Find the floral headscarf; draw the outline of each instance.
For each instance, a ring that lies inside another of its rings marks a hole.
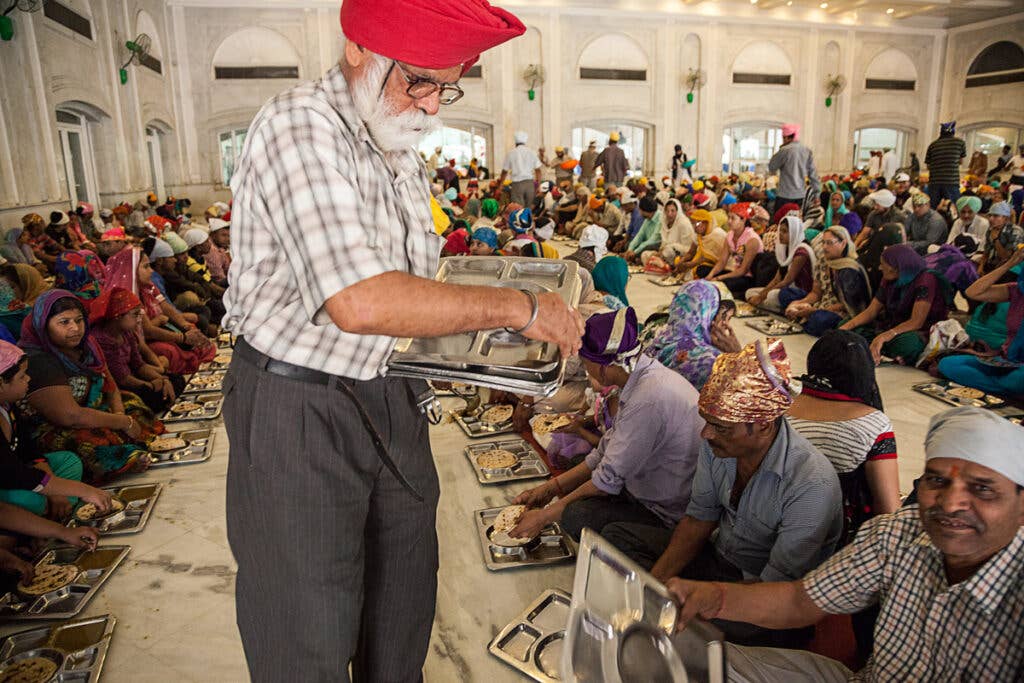
[[[90,300],[96,298],[100,293],[106,277],[106,269],[101,259],[94,252],[87,250],[62,252],[57,258],[54,268],[56,276],[55,281],[55,287],[73,292],[81,299]]]
[[[141,250],[138,246],[124,249],[109,258],[107,265],[107,273],[106,288],[121,287],[136,294],[141,300],[147,316],[153,318],[161,315],[161,308],[160,303],[165,299],[154,284],[142,285],[138,280],[138,269],[141,258]]]
[[[59,301],[66,298],[77,298],[72,292],[55,288],[44,293],[37,298],[30,315],[23,321],[19,346],[27,351],[43,351],[57,358],[66,369],[75,374],[84,373],[94,378],[105,374],[106,366],[103,354],[90,332],[87,314],[85,333],[78,349],[82,352],[81,360],[76,360],[66,355],[53,343],[47,330],[47,322],[54,305]]]
[[[694,280],[681,286],[670,304],[668,322],[647,348],[645,353],[686,378],[698,391],[703,387],[710,375],[715,359],[722,353],[711,342],[711,325],[719,310],[721,295],[717,287],[705,280]]]

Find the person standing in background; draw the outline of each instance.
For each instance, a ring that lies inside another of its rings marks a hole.
[[[588,189],[593,190],[595,185],[596,166],[598,157],[595,140],[590,140],[586,150],[582,152],[580,159],[581,174],[579,179]]]
[[[776,196],[774,212],[789,202],[802,206],[806,195],[808,182],[815,192],[820,192],[820,182],[815,168],[812,151],[797,140],[801,128],[796,124],[786,124],[782,126],[783,146],[774,154],[769,162],[769,173],[778,173],[779,179]]]
[[[537,186],[540,182],[542,163],[536,152],[526,146],[528,136],[526,132],[518,131],[514,134],[515,146],[506,157],[502,172],[499,179],[499,186],[503,186],[506,178],[511,178],[510,193],[510,202],[526,207],[532,206]]]
[[[931,208],[937,208],[942,199],[949,199],[952,204],[960,198],[960,165],[966,156],[966,144],[962,138],[955,137],[956,122],[952,121],[940,124],[940,134],[927,148],[925,160],[929,174],[927,190],[931,200]]]
[[[601,167],[606,184],[621,185],[625,179],[629,164],[622,149],[618,145],[621,135],[617,132],[611,132],[608,145],[598,156],[595,165]]]

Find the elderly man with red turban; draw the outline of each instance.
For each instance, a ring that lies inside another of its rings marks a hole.
[[[440,125],[438,110],[462,97],[459,79],[483,51],[522,34],[526,29],[516,17],[481,0],[345,0],[339,17],[346,40],[339,63],[318,80],[297,85],[268,102],[254,118],[232,181],[232,253],[224,325],[239,338],[224,386],[224,415],[231,446],[227,488],[228,535],[237,563],[237,620],[253,681],[346,681],[419,681],[433,621],[438,561],[435,517],[439,488],[423,411],[433,400],[426,383],[388,376],[386,363],[398,337],[440,337],[480,329],[508,328],[559,347],[565,356],[579,349],[582,319],[555,294],[434,282],[442,241],[433,228],[427,172],[413,146]]]
[[[780,340],[770,340],[751,343],[737,353],[719,355],[699,398],[699,412],[704,421],[703,440],[686,512],[674,530],[634,524],[616,525],[603,531],[618,547],[664,582],[675,575],[694,580],[721,581],[793,581],[832,555],[842,530],[841,484],[830,462],[790,425],[785,416],[798,389],[791,376],[789,359]],[[749,624],[719,623],[731,642],[750,644],[795,644],[804,633],[773,633]]]

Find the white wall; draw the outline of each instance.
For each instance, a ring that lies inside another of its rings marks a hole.
[[[951,30],[852,25],[809,13],[784,20],[771,13],[758,15],[754,9],[720,13],[666,3],[657,12],[544,7],[510,0],[512,8],[529,28],[527,35],[482,56],[483,79],[464,79],[465,98],[442,112],[447,120],[490,127],[490,166],[498,166],[517,129],[528,131],[532,146],[569,144],[571,128],[585,121],[616,120],[654,127],[647,171],[663,172],[676,142],[699,159],[698,172],[719,171],[723,127],[746,122],[799,122],[822,171],[847,169],[852,158],[852,132],[864,126],[900,128],[908,133],[908,147],[922,152],[942,120],[957,118],[961,127],[984,122],[1024,125],[1024,84],[965,90],[962,84],[971,59],[990,42],[1024,36],[1024,16]],[[198,206],[229,195],[221,184],[217,138],[221,131],[246,127],[262,103],[294,82],[280,79],[232,81],[214,80],[213,59],[223,41],[237,31],[253,27],[275,32],[275,50],[251,50],[242,61],[295,57],[301,78],[317,78],[337,60],[341,40],[337,8],[323,3],[304,9],[278,3],[270,8],[196,6],[163,0],[64,0],[92,18],[95,39],[89,42],[38,14],[14,13],[16,38],[0,45],[0,75],[6,94],[0,101],[0,225],[12,225],[27,210],[44,212],[67,203],[54,110],[63,101],[77,101],[96,118],[90,123],[103,205],[142,196],[151,184],[143,136],[147,125],[161,129],[165,183],[169,192],[191,197]],[[124,56],[123,41],[137,34],[141,10],[160,47],[163,75],[132,66],[129,84],[120,86],[115,72]],[[783,54],[793,68],[790,86],[733,85],[730,72],[738,58],[768,65]],[[579,80],[580,57],[595,40],[603,40],[587,59],[589,65],[647,68],[646,82]],[[874,75],[916,79],[914,91],[867,91],[863,85],[869,65]],[[521,73],[530,63],[544,65],[547,79],[531,102]],[[709,80],[688,105],[684,78],[690,67],[706,70]],[[823,80],[834,72],[847,77],[847,88],[826,108]],[[614,57],[629,54],[628,64]],[[771,49],[756,44],[770,39]]]

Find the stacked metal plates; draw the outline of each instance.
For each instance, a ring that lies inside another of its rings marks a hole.
[[[560,680],[560,665],[566,625],[569,614],[571,595],[556,589],[549,589],[531,603],[529,607],[498,633],[488,646],[490,653],[540,683],[554,683]]]
[[[388,362],[389,373],[396,376],[413,377],[429,380],[463,382],[522,394],[546,396],[555,392],[561,384],[565,365],[557,346],[500,330],[486,330],[436,338],[399,340]],[[581,292],[578,264],[572,261],[513,257],[451,257],[443,260],[436,277],[438,281],[454,284],[490,286],[513,289],[527,289],[535,293],[556,292],[571,306],[578,305]]]
[[[694,620],[682,632],[674,633],[678,606],[664,586],[593,531],[585,528],[581,540],[561,661],[561,679],[567,681],[615,683],[642,681],[670,683],[719,683],[726,680],[724,636],[709,623]]]
[[[46,552],[35,561],[36,573],[38,578],[44,565],[64,565],[73,567],[73,576],[67,584],[42,593],[25,591],[15,588],[0,596],[0,618],[23,619],[67,619],[78,615],[129,553],[130,546],[116,545],[102,545],[91,551],[70,547],[60,547]]]
[[[114,616],[107,615],[52,625],[46,625],[14,633],[0,640],[0,680],[35,680],[56,681],[62,683],[96,683],[100,677],[116,622]],[[53,671],[50,677],[18,678],[18,671]]]
[[[576,554],[571,540],[558,523],[552,523],[543,528],[537,537],[521,545],[510,546],[502,545],[491,539],[494,534],[494,520],[504,507],[476,510],[474,516],[477,530],[484,556],[485,564],[490,571],[497,571],[520,567],[547,565],[567,561]]]

